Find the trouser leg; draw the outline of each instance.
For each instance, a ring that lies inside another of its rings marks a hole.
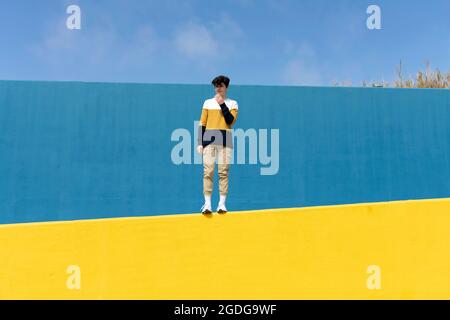
[[[216,155],[216,150],[214,146],[212,145],[207,145],[203,150],[203,167],[204,165],[203,183],[204,195],[208,195],[209,196],[212,194],[213,188],[214,171]]]
[[[232,149],[228,147],[224,147],[220,146],[218,148],[218,165],[219,185],[219,189],[220,195],[222,195],[226,196],[228,193],[229,171],[231,160],[232,153]]]

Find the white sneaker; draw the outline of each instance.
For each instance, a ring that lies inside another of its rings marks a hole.
[[[212,212],[211,205],[206,203],[202,206],[201,211],[201,213],[204,214],[211,214]]]
[[[225,204],[219,203],[216,211],[219,213],[226,213],[227,211],[226,206],[225,208]]]

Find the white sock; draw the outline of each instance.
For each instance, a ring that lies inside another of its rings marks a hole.
[[[205,200],[205,204],[209,205],[210,207],[211,205],[211,195],[204,195]]]
[[[225,205],[226,197],[226,195],[220,195],[220,199],[219,204],[221,204]]]

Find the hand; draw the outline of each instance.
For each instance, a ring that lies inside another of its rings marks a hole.
[[[203,147],[204,146],[201,145],[197,146],[197,152],[200,154],[204,153],[203,152]]]
[[[216,94],[215,98],[219,105],[223,104],[224,103],[224,99],[220,94]]]

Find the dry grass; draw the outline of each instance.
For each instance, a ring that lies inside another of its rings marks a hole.
[[[364,81],[362,84],[363,87],[382,87],[405,88],[450,88],[450,73],[442,73],[439,69],[431,70],[429,63],[427,61],[425,71],[420,70],[415,76],[409,76],[407,79],[404,74],[402,61],[396,69],[396,80],[391,84],[387,82],[383,81],[368,83],[370,82]],[[338,83],[337,81],[332,84],[335,86],[351,86],[351,83],[347,82]]]
[[[394,87],[399,88],[450,88],[450,73],[442,73],[439,69],[431,70],[428,62],[427,62],[425,71],[419,71],[415,77],[411,77],[405,81],[403,73],[402,63],[401,61],[397,70],[397,78],[394,83]]]

